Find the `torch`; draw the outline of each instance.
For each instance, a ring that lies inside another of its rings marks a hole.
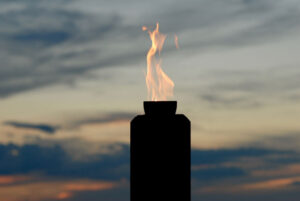
[[[163,72],[159,64],[162,62],[156,62],[155,57],[156,51],[161,51],[165,37],[163,34],[159,33],[157,23],[156,30],[148,32],[152,41],[152,46],[147,55],[147,73],[146,80],[148,91],[152,97],[152,101],[144,101],[144,108],[145,114],[136,116],[131,122],[130,146],[130,166],[130,193],[131,201],[163,201],[170,200],[191,201],[190,191],[191,185],[190,176],[191,172],[190,161],[191,160],[190,153],[191,147],[190,122],[187,117],[181,114],[176,114],[177,101],[165,101],[166,97],[172,94],[174,84],[170,78]],[[147,28],[142,29],[147,30]]]

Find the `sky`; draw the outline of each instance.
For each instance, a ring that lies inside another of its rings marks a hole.
[[[173,100],[178,100],[177,114],[184,113],[192,122],[192,201],[246,201],[251,200],[298,201],[300,194],[300,56],[300,2],[296,0],[228,0],[166,1],[74,0],[0,0],[0,179],[0,199],[4,201],[48,201],[53,200],[76,201],[94,200],[119,201],[129,201],[129,122],[135,116],[143,113],[143,101],[147,100],[147,90],[145,82],[146,55],[151,43],[148,34],[142,31],[142,26],[155,27],[156,22],[160,22],[160,31],[168,36],[161,55],[163,69],[175,83]],[[180,49],[176,49],[174,42],[175,33],[178,37]]]

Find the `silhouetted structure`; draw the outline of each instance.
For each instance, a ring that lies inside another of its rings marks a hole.
[[[191,148],[190,125],[190,121],[182,114],[176,115],[177,101],[157,101],[159,102],[146,101],[144,104],[145,115],[137,115],[131,122],[131,145],[130,149],[131,155],[130,184],[131,186],[130,191],[131,201],[166,201],[170,200],[191,201],[190,190],[191,184],[190,177],[190,152]]]

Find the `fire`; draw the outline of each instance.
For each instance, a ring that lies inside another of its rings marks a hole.
[[[168,97],[172,97],[173,95],[174,82],[170,79],[162,69],[161,66],[161,59],[156,59],[156,55],[160,56],[160,53],[163,47],[166,37],[166,35],[159,32],[159,23],[157,23],[156,28],[152,31],[148,28],[144,26],[142,27],[143,31],[148,31],[150,38],[152,42],[152,45],[147,54],[147,64],[146,83],[148,91],[148,99],[152,98],[150,99],[153,101],[163,101],[167,100]]]
[[[175,33],[174,37],[174,41],[177,49],[179,49],[178,38],[178,37]]]

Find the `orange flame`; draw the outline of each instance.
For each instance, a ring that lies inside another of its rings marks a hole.
[[[178,38],[178,37],[175,33],[174,36],[174,40],[176,48],[179,49]]]
[[[159,23],[157,23],[156,28],[152,31],[148,29],[148,28],[144,26],[142,27],[143,31],[149,30],[148,31],[149,35],[152,42],[152,45],[147,54],[147,66],[146,83],[148,91],[148,99],[150,99],[150,96],[152,101],[162,101],[167,100],[168,97],[172,97],[173,95],[174,82],[165,74],[161,67],[161,60],[160,58],[157,62],[156,56],[157,52],[159,56],[164,44],[166,37],[167,36],[159,32]]]

